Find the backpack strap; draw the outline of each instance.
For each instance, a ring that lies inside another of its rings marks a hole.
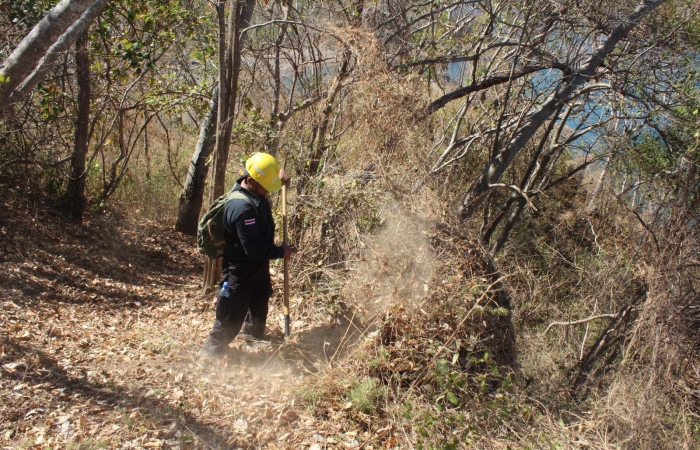
[[[232,190],[216,199],[198,225],[197,240],[198,251],[203,254],[212,258],[217,258],[222,256],[226,246],[226,232],[223,221],[223,217],[225,206],[228,202],[234,199],[240,199],[245,201],[252,205],[254,209],[256,217],[260,217],[258,208],[255,204],[249,197],[239,190]]]
[[[235,199],[239,199],[244,200],[254,207],[256,216],[259,216],[259,212],[258,208],[252,200],[245,194],[239,190],[231,190],[227,195],[227,202]]]

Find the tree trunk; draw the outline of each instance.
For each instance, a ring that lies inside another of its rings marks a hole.
[[[515,157],[542,125],[586,83],[591,80],[605,59],[639,22],[646,15],[666,0],[653,1],[645,0],[612,31],[607,40],[598,47],[584,64],[579,71],[563,78],[562,82],[554,93],[545,101],[541,107],[525,118],[521,127],[517,130],[509,143],[493,157],[482,173],[469,189],[460,206],[460,215],[464,220],[471,217],[484,200],[492,184],[498,183],[502,176],[513,161]]]
[[[279,113],[281,93],[281,85],[282,87],[280,66],[281,48],[286,34],[287,24],[283,23],[280,27],[277,38],[275,41],[275,54],[273,74],[274,85],[273,92],[273,106],[270,121],[270,126],[267,133],[265,149],[269,154],[276,156],[277,150],[279,146],[280,136],[284,122],[279,119]],[[279,2],[283,12],[282,20],[286,21],[289,19],[289,15],[291,4],[291,0],[286,0]]]
[[[549,123],[534,154],[520,184],[520,190],[523,195],[529,195],[529,190],[535,181],[540,175],[547,165],[552,154],[557,147],[555,145],[565,121],[561,122],[559,127],[548,150],[540,161],[544,147],[552,132],[556,123],[560,116],[560,111],[557,111]],[[484,235],[484,244],[488,246],[491,236],[510,208],[513,208],[497,240],[491,248],[489,255],[493,258],[508,239],[511,232],[523,209],[527,203],[523,197],[517,193],[513,193],[507,202],[502,211],[493,222]],[[569,107],[566,111],[570,111]]]
[[[91,97],[90,68],[88,49],[88,36],[87,32],[78,39],[76,46],[76,71],[78,90],[78,108],[74,134],[74,148],[71,160],[71,173],[67,189],[59,203],[59,207],[69,212],[75,222],[81,222],[84,214],[86,205],[85,188],[85,178],[86,158],[89,141],[89,122]]]
[[[9,104],[20,100],[39,83],[48,67],[53,63],[59,54],[71,46],[82,35],[86,32],[90,24],[105,7],[107,0],[62,0],[35,26],[6,60],[0,70],[0,76],[3,81],[0,85],[0,114],[6,114]]]
[[[224,8],[224,2],[220,1],[217,6],[220,26],[219,45],[220,72],[219,77],[219,100],[214,165],[209,200],[210,204],[224,193],[225,175],[232,129],[241,59],[242,49],[246,36],[241,33],[243,29],[249,26],[256,0],[231,0],[229,6],[228,35],[225,31],[227,25],[223,24]],[[221,268],[221,259],[211,259],[207,258],[205,262],[203,286],[206,293],[214,286],[220,274]]]
[[[207,160],[214,150],[215,134],[217,128],[218,88],[214,93],[210,103],[209,110],[201,126],[199,138],[193,155],[190,164],[187,177],[183,191],[180,197],[178,213],[175,226],[175,230],[192,236],[196,235],[201,207],[203,203],[204,188],[208,171]]]
[[[349,69],[351,54],[348,50],[343,55],[343,59],[338,73],[332,83],[326,103],[325,107],[322,111],[322,119],[317,131],[317,140],[312,142],[312,151],[309,159],[308,172],[311,176],[317,174],[320,166],[320,161],[327,148],[326,141],[327,130],[336,96],[340,91],[343,81],[348,75],[350,71]]]
[[[595,204],[601,189],[606,176],[608,168],[614,156],[609,156],[606,160],[594,185],[591,191],[590,198],[585,210],[587,214],[588,213],[592,213],[595,209]]]

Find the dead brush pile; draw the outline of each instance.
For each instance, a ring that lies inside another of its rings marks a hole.
[[[373,235],[383,228],[386,218],[402,203],[414,202],[417,211],[425,210],[425,203],[430,205],[421,186],[427,176],[416,161],[420,156],[418,149],[427,147],[430,135],[425,124],[413,121],[425,104],[416,100],[417,80],[390,71],[374,36],[356,29],[336,29],[332,31],[350,45],[349,50],[355,57],[352,82],[342,88],[341,96],[345,99],[332,126],[336,131],[336,137],[329,141],[317,173],[309,174],[305,161],[291,152],[286,155],[288,167],[295,166],[298,174],[295,192],[290,193],[290,241],[299,247],[299,253],[292,265],[293,281],[292,290],[296,292],[297,304],[292,300],[296,316],[303,316],[306,322],[323,322],[330,310],[334,321],[346,314],[353,307],[355,298],[366,294],[368,288],[362,284],[368,277],[359,282],[350,276],[374,257],[385,273],[398,269],[386,254],[401,250],[382,247],[383,256],[373,253]],[[309,110],[292,118],[289,127],[320,123],[322,113]],[[382,300],[387,292],[375,290],[367,296]],[[425,215],[437,215],[438,211],[431,207]],[[406,237],[397,236],[398,241],[406,241]],[[349,277],[356,285],[347,284]],[[302,145],[313,145],[304,141]]]
[[[441,446],[507,434],[515,415],[532,415],[513,401],[512,374],[515,356],[507,286],[478,245],[465,236],[464,225],[445,222],[448,208],[435,190],[430,190],[431,176],[422,168],[423,149],[432,147],[428,122],[415,121],[425,105],[416,100],[417,84],[412,79],[391,73],[366,36],[352,36],[359,59],[355,83],[342,94],[352,99],[338,118],[337,129],[352,125],[352,131],[330,145],[327,152],[343,163],[321,165],[320,173],[295,194],[291,220],[292,240],[301,245],[294,269],[293,289],[304,301],[292,304],[296,317],[306,317],[305,322],[320,322],[331,309],[333,322],[350,325],[338,349],[328,348],[326,365],[303,391],[301,401],[322,423],[335,424],[336,432],[352,432],[357,445],[382,445],[412,447],[419,443]]]
[[[524,431],[524,441],[541,443],[545,441],[599,448],[621,445],[632,448],[689,448],[696,444],[698,366],[698,241],[686,218],[668,221],[663,228],[643,228],[636,217],[615,209],[617,203],[611,203],[606,214],[585,215],[582,206],[574,201],[567,205],[550,203],[543,213],[524,225],[498,262],[509,275],[514,291],[514,320],[519,332],[518,356],[520,373],[529,383],[521,392],[529,403],[537,406],[539,427]],[[576,200],[574,190],[567,198]],[[535,229],[545,237],[534,235]]]
[[[422,295],[416,298],[396,277],[378,282],[376,288],[385,290],[378,296],[384,299],[383,308],[364,308],[379,325],[352,352],[320,376],[302,398],[317,417],[336,423],[343,429],[360,429],[367,438],[363,445],[380,444],[398,446],[431,445],[441,447],[468,442],[488,442],[489,437],[510,434],[510,422],[527,422],[533,413],[513,400],[513,339],[509,308],[503,302],[507,295],[500,276],[491,272],[493,266],[478,245],[462,236],[447,233],[445,227],[433,227],[428,244],[434,253],[432,275],[421,288]],[[415,261],[395,259],[393,269],[401,273],[417,274]],[[381,268],[382,260],[372,259],[367,265]],[[359,285],[371,289],[371,281]],[[360,308],[356,299],[347,301]]]
[[[641,277],[645,280],[645,294],[635,306],[633,321],[615,339],[621,341],[619,353],[599,363],[599,379],[593,379],[593,394],[586,404],[597,405],[591,409],[591,416],[603,424],[607,439],[617,442],[625,442],[634,447],[654,446],[661,448],[690,448],[697,445],[698,439],[697,423],[700,418],[700,397],[697,390],[700,385],[700,348],[698,334],[700,290],[699,262],[700,249],[697,231],[688,232],[684,219],[677,222],[671,220],[666,230],[657,230],[655,237],[659,244],[649,245],[639,264]]]

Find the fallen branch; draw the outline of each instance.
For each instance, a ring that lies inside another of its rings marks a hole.
[[[566,322],[554,322],[550,323],[541,335],[542,336],[546,335],[551,328],[556,325],[565,326],[575,325],[590,322],[590,321],[602,318],[615,318],[618,314],[599,314],[601,315],[592,316],[587,318],[574,321]]]
[[[614,348],[616,344],[620,343],[626,326],[634,319],[634,311],[636,304],[646,298],[647,292],[646,283],[643,286],[639,287],[633,299],[619,311],[609,323],[605,330],[603,330],[595,344],[590,348],[585,356],[580,361],[578,374],[573,382],[573,390],[576,391],[586,380],[596,361],[612,348],[612,354],[616,356],[619,350]],[[597,369],[593,378],[597,377],[601,373],[601,369],[608,366],[614,360],[614,356],[609,356],[602,366]],[[581,399],[587,395],[587,389],[576,395]]]

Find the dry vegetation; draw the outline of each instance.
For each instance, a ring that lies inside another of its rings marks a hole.
[[[388,81],[406,89],[384,90],[381,81],[355,93],[354,106],[368,115],[347,114],[355,130],[331,149],[342,164],[325,166],[322,176],[291,195],[291,236],[301,250],[292,264],[292,338],[280,345],[248,347],[237,340],[225,358],[213,366],[202,362],[198,354],[213,317],[213,297],[200,295],[201,262],[192,239],[170,231],[167,187],[133,178],[130,189],[152,199],[129,214],[127,205],[94,215],[81,225],[74,225],[48,207],[8,197],[3,202],[2,231],[2,328],[0,384],[3,446],[26,448],[399,448],[608,447],[689,448],[697,446],[698,405],[697,298],[692,297],[697,281],[697,241],[681,224],[645,240],[645,247],[631,246],[646,232],[637,219],[610,202],[605,213],[584,215],[586,188],[577,177],[562,185],[521,222],[503,253],[494,262],[475,238],[478,224],[456,221],[445,198],[453,196],[439,177],[429,176],[414,146],[428,147],[421,123],[410,127],[394,120],[394,108],[403,108],[407,121],[421,106],[407,101],[413,81],[394,78]],[[277,294],[270,314],[269,331],[280,336],[280,266],[273,270]],[[599,337],[608,336],[594,353]],[[381,72],[367,78],[383,81]]]
[[[3,262],[2,391],[3,445],[27,448],[61,447],[218,448],[235,446],[277,448],[358,448],[551,446],[604,448],[617,445],[672,448],[694,447],[698,354],[685,344],[686,318],[695,306],[678,304],[678,292],[666,289],[668,276],[683,279],[681,272],[655,273],[649,263],[624,266],[621,254],[602,254],[596,245],[608,249],[614,236],[599,227],[597,245],[588,223],[570,218],[571,201],[540,219],[538,230],[549,229],[549,238],[517,240],[502,259],[499,275],[466,226],[446,219],[429,186],[399,201],[369,187],[373,208],[345,188],[355,178],[329,177],[320,201],[342,202],[332,233],[321,234],[315,224],[333,216],[313,214],[300,241],[308,243],[293,264],[293,338],[281,345],[250,348],[237,341],[223,361],[210,367],[198,359],[199,347],[211,324],[213,299],[199,295],[200,260],[191,240],[151,221],[111,211],[76,227],[48,208],[7,199],[2,206],[17,213],[2,218]],[[577,325],[546,327],[552,320],[572,321],[595,314],[615,314],[634,292],[622,287],[634,282],[647,291],[622,335],[617,358],[596,363],[605,368],[593,381],[571,390],[579,359],[610,318],[604,318]],[[270,331],[281,334],[277,300],[270,314]],[[568,264],[565,242],[580,255],[576,266]],[[562,303],[568,290],[577,290],[579,303]],[[584,246],[593,258],[582,272]]]
[[[454,103],[426,118],[426,104],[457,86],[439,85],[436,71],[405,73],[387,64],[387,53],[403,49],[380,47],[379,33],[324,20],[316,24],[326,30],[313,41],[319,54],[340,49],[302,82],[314,84],[304,95],[334,88],[330,81],[347,51],[354,66],[332,102],[298,110],[275,132],[263,107],[270,102],[269,79],[255,72],[258,54],[243,60],[242,93],[228,166],[227,185],[237,176],[239,159],[265,146],[278,130],[278,157],[293,178],[289,202],[290,241],[300,249],[291,264],[292,336],[281,344],[249,346],[237,339],[223,359],[213,363],[200,358],[200,349],[214,318],[214,295],[201,294],[202,261],[191,238],[172,231],[177,201],[197,130],[164,119],[150,134],[149,151],[135,151],[117,191],[103,204],[95,204],[78,226],[52,206],[67,182],[51,165],[70,152],[70,145],[51,147],[51,133],[33,147],[30,138],[6,138],[10,144],[30,147],[24,165],[0,164],[0,447],[5,448],[515,448],[699,448],[700,431],[700,245],[697,232],[697,198],[676,201],[678,179],[646,188],[645,200],[659,210],[628,207],[612,173],[598,195],[596,208],[588,208],[592,189],[584,171],[534,195],[501,250],[491,255],[483,242],[483,231],[512,193],[502,186],[491,191],[482,215],[459,221],[453,212],[496,148],[490,130],[500,114],[521,114],[502,105],[504,86],[486,89],[469,99],[462,112]],[[458,161],[431,173],[456,123],[477,137]],[[548,141],[540,129],[503,176],[514,184]],[[268,322],[270,334],[281,337],[281,263],[273,263],[274,296]],[[590,156],[580,149],[557,152],[550,170],[559,177]],[[88,195],[101,190],[106,165],[117,150],[114,144],[101,149],[102,166],[88,173]],[[309,173],[310,153],[323,148],[318,173]],[[323,120],[329,121],[321,147],[315,139]],[[273,196],[274,215],[280,224],[280,196]],[[125,125],[140,126],[138,115],[124,118]],[[45,133],[37,119],[31,132]],[[258,35],[261,47],[273,46]],[[331,3],[310,2],[321,9]]]
[[[386,191],[381,169],[346,176],[328,174],[312,205],[294,197],[296,221],[305,216],[307,223],[296,230],[301,252],[292,265],[293,339],[279,346],[249,348],[238,341],[221,363],[207,367],[198,360],[199,347],[207,333],[213,313],[213,298],[199,295],[200,261],[191,240],[139,215],[111,211],[75,226],[45,207],[7,198],[2,208],[15,213],[2,217],[2,378],[2,442],[9,447],[216,447],[321,448],[558,446],[604,448],[614,446],[694,448],[697,420],[696,302],[686,296],[693,283],[695,247],[673,248],[673,235],[665,237],[666,259],[652,262],[642,253],[602,251],[626,245],[618,230],[640,233],[633,220],[604,223],[594,216],[575,218],[585,196],[572,196],[521,226],[520,234],[500,259],[498,272],[465,225],[449,219],[429,182],[407,193]],[[614,316],[641,290],[645,292],[603,356],[589,367],[593,378],[573,388],[581,359]],[[276,299],[268,322],[274,335],[282,331]],[[602,317],[579,324],[547,326],[553,321],[570,322],[596,315]],[[403,164],[395,177],[410,178]],[[574,192],[580,188],[574,181],[562,189]]]
[[[94,218],[81,226],[72,225],[50,209],[35,206],[29,214],[24,203],[7,198],[2,206],[17,213],[2,218],[2,324],[0,348],[2,402],[0,406],[2,447],[15,448],[106,448],[219,448],[258,446],[289,448],[312,442],[314,435],[332,437],[338,432],[295,407],[295,387],[311,372],[318,371],[326,353],[334,351],[346,330],[331,324],[307,322],[302,314],[295,314],[293,339],[282,347],[248,347],[239,341],[225,358],[215,365],[206,364],[197,358],[213,317],[213,297],[200,295],[201,262],[191,238],[179,235],[153,222],[114,213]],[[279,333],[277,302],[271,310],[271,332]]]

